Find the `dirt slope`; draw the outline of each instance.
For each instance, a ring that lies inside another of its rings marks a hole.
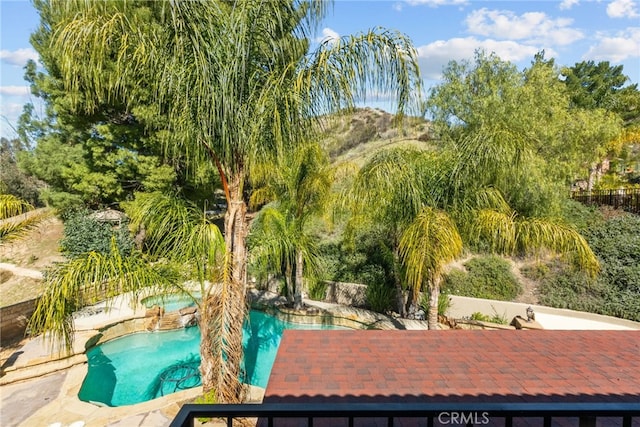
[[[44,222],[30,232],[23,238],[11,242],[0,244],[0,306],[6,306],[30,299],[38,295],[42,289],[41,273],[49,266],[64,259],[59,250],[59,242],[62,237],[63,226],[61,221],[55,217]]]

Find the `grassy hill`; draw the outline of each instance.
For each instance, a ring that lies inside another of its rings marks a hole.
[[[365,108],[330,116],[324,117],[321,123],[323,134],[321,143],[328,153],[332,161],[337,163],[349,161],[359,164],[363,163],[378,150],[401,146],[412,146],[418,148],[433,149],[433,133],[429,122],[423,118],[413,117],[406,117],[401,124],[396,123],[394,115],[379,109]]]

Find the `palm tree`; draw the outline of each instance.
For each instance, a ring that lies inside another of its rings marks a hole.
[[[14,216],[19,215],[28,211],[33,210],[33,206],[21,199],[13,195],[9,194],[0,194],[0,221]]]
[[[415,219],[406,229],[402,235],[399,246],[401,260],[406,270],[406,279],[411,292],[411,302],[415,305],[419,299],[419,292],[424,288],[428,288],[429,294],[428,329],[436,329],[438,321],[438,306],[439,292],[443,269],[446,264],[456,259],[462,252],[463,244],[454,221],[444,212],[435,210],[431,207],[424,207]]]
[[[460,168],[458,161],[468,161],[468,152],[457,155],[445,151],[436,156],[429,152],[412,149],[392,149],[377,154],[358,172],[348,196],[352,210],[358,215],[364,211],[387,227],[392,235],[396,236],[396,258],[401,265],[396,280],[400,290],[403,284],[412,291],[406,305],[402,298],[399,302],[399,312],[404,316],[408,306],[417,305],[419,293],[424,287],[429,288],[430,296],[429,329],[436,329],[439,286],[444,265],[461,254],[463,247],[485,242],[497,253],[512,255],[547,250],[570,258],[575,264],[594,275],[599,269],[597,260],[584,238],[571,227],[549,218],[521,217],[508,205],[499,189],[479,186],[472,180],[461,179]]]
[[[116,99],[133,109],[136,104],[135,93],[128,93],[133,83],[153,87],[158,109],[166,113],[168,128],[164,151],[169,155],[179,153],[193,169],[204,160],[215,166],[225,195],[227,207],[224,223],[225,252],[220,297],[203,300],[205,334],[216,337],[216,354],[202,363],[204,392],[215,390],[221,403],[238,401],[240,394],[236,358],[229,358],[241,345],[240,327],[246,314],[247,214],[248,183],[256,165],[272,161],[313,134],[313,123],[321,114],[352,106],[372,88],[397,96],[400,117],[414,93],[419,93],[420,80],[415,51],[407,38],[400,34],[380,29],[322,44],[310,54],[308,36],[326,14],[328,1],[234,1],[110,2],[77,0],[61,2],[37,2],[36,6],[49,21],[52,51],[59,60],[60,71],[71,100],[88,112],[95,108],[94,100]]]
[[[407,304],[403,290],[402,268],[400,264],[400,241],[403,233],[420,212],[424,206],[433,205],[428,192],[435,187],[430,185],[427,175],[432,169],[429,165],[433,164],[430,154],[414,149],[404,149],[398,148],[378,152],[358,171],[351,186],[341,195],[346,208],[350,211],[349,228],[362,228],[369,222],[373,222],[386,229],[393,249],[396,266],[393,273],[396,290],[398,313],[404,317],[407,313]]]
[[[275,200],[261,210],[252,226],[252,257],[263,266],[284,274],[287,287],[287,297],[296,310],[302,308],[302,294],[304,271],[316,273],[318,269],[317,249],[313,238],[308,232],[308,223],[315,215],[322,214],[328,201],[333,180],[333,171],[329,166],[327,155],[317,143],[308,143],[297,148],[289,155],[284,155],[277,165],[267,165],[260,180],[265,184],[252,192],[251,205],[256,206],[271,200]]]

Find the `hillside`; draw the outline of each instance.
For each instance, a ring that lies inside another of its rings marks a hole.
[[[396,146],[410,146],[427,149],[432,148],[433,133],[429,122],[425,119],[414,117],[407,117],[399,126],[394,119],[394,115],[379,109],[365,108],[345,113],[324,117],[321,123],[323,134],[321,143],[328,153],[333,162],[351,161],[360,164],[379,150],[386,149]]]
[[[0,244],[0,306],[6,306],[30,299],[40,293],[42,289],[42,280],[37,277],[51,264],[65,260],[59,250],[59,242],[62,237],[63,226],[61,221],[56,218],[51,218],[27,233],[23,238],[13,241]]]

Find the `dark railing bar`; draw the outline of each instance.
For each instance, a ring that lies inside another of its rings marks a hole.
[[[551,417],[640,417],[640,402],[638,403],[470,403],[465,404],[457,403],[375,403],[294,404],[224,405],[207,405],[187,404],[183,406],[172,423],[172,427],[189,426],[188,421],[201,417],[268,417],[269,425],[273,426],[273,418],[287,418],[298,417],[309,418],[342,417],[349,418],[352,424],[353,418],[366,417],[396,417],[400,418],[415,417],[434,417],[443,412],[486,412],[495,417],[545,417],[545,427],[551,426]]]
[[[584,416],[579,418],[579,427],[596,427],[596,417],[594,416]]]
[[[508,415],[505,419],[505,427],[512,427],[513,425],[513,417],[509,416]]]
[[[632,417],[630,416],[624,416],[623,419],[623,427],[632,427]]]
[[[309,416],[308,419],[308,424],[307,422],[308,427],[313,427],[313,417]]]

